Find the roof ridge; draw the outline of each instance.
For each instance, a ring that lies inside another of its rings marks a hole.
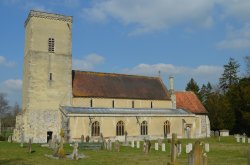
[[[110,75],[119,75],[123,76],[136,77],[148,78],[152,78],[161,80],[161,78],[157,76],[152,76],[140,75],[126,74],[119,73],[105,72],[90,71],[73,70],[71,71],[74,71],[82,73],[84,72],[85,73],[101,74]]]

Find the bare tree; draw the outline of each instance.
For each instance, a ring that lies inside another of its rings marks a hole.
[[[8,100],[6,98],[6,94],[2,93],[0,93],[0,117],[3,117],[8,111],[10,107],[9,108]]]

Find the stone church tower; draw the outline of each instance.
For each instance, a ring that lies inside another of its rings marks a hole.
[[[22,138],[26,141],[32,137],[34,142],[47,142],[48,139],[55,135],[59,136],[60,131],[62,126],[61,115],[59,107],[63,105],[70,105],[72,86],[72,17],[31,10],[25,23],[25,45],[24,60],[23,79],[22,114],[17,120],[20,124],[16,128],[14,135],[17,139],[19,131],[19,138]]]

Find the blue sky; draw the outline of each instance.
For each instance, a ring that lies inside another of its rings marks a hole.
[[[0,0],[0,12],[1,20],[0,41],[1,45],[0,52],[0,91],[7,94],[11,104],[17,102],[21,105],[22,72],[24,45],[24,23],[30,10],[33,9],[73,16],[73,39],[72,43],[73,65],[73,69],[107,72],[156,76],[161,72],[161,76],[168,88],[168,77],[172,74],[175,78],[175,90],[184,90],[187,83],[192,77],[200,84],[210,82],[213,84],[218,84],[218,79],[223,71],[223,65],[227,63],[230,57],[235,59],[241,64],[240,75],[244,75],[244,62],[243,57],[250,54],[250,0],[244,0],[128,0],[45,0],[41,1],[35,0]]]

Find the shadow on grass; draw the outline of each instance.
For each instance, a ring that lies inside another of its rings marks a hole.
[[[18,158],[16,159],[12,159],[0,160],[0,164],[2,165],[3,164],[21,164],[19,163],[25,160],[23,159]]]

